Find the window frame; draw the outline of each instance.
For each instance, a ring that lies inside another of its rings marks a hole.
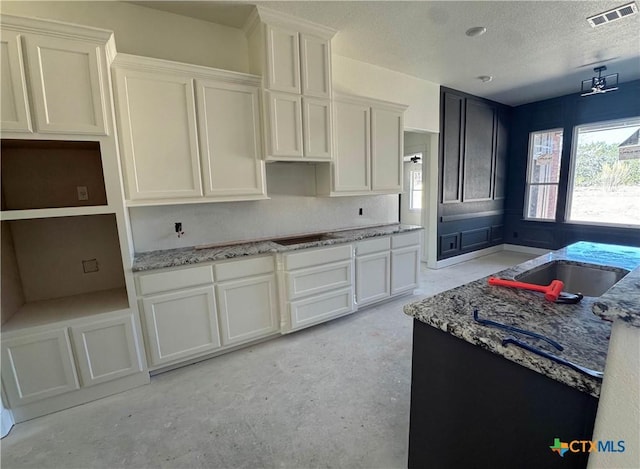
[[[568,171],[567,187],[565,197],[565,209],[563,222],[572,225],[580,225],[597,226],[617,228],[627,228],[636,229],[640,228],[640,224],[630,224],[612,223],[588,221],[574,220],[570,220],[571,208],[573,201],[573,194],[575,178],[575,171],[577,162],[578,136],[581,128],[586,129],[611,124],[638,121],[640,122],[640,115],[639,116],[613,119],[583,123],[574,126],[572,134],[570,159]]]
[[[526,221],[552,223],[557,221],[560,196],[560,186],[562,167],[562,156],[565,139],[565,129],[561,126],[548,129],[541,129],[529,132],[529,137],[527,161],[525,184],[525,197],[523,209],[523,219]],[[533,159],[534,135],[542,133],[552,133],[554,132],[562,132],[562,145],[560,149],[560,156],[558,181],[553,183],[539,183],[531,182],[531,177],[533,173],[532,163]],[[542,218],[532,217],[528,216],[530,205],[531,186],[555,186],[557,191],[556,198],[556,204],[553,218]]]

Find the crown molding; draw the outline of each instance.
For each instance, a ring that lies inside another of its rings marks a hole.
[[[387,101],[369,97],[358,95],[342,92],[333,91],[333,98],[334,102],[343,102],[364,105],[374,105],[378,107],[403,112],[410,106],[404,104]]]
[[[0,14],[0,23],[3,29],[7,29],[23,33],[29,33],[55,37],[93,42],[103,45],[107,43],[113,36],[113,31],[96,28],[77,25],[58,21],[24,17],[4,14]]]
[[[260,22],[272,25],[280,26],[294,29],[300,32],[315,35],[325,39],[331,39],[337,32],[336,30],[307,20],[296,17],[292,15],[267,8],[261,5],[257,5],[252,12],[243,26],[243,30],[248,37],[251,34]]]
[[[118,53],[115,57],[112,66],[115,68],[122,68],[132,70],[146,71],[184,75],[197,79],[213,79],[230,83],[237,83],[261,86],[261,82],[262,78],[260,76],[208,67],[177,62],[161,59]]]

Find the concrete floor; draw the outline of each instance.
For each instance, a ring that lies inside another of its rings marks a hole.
[[[412,320],[401,312],[404,304],[462,284],[524,261],[534,256],[509,252],[502,252],[436,271],[422,268],[420,285],[413,296],[406,296],[309,329],[212,359],[155,376],[149,385],[16,425],[1,443],[2,468],[115,468],[119,467],[295,468],[321,467],[378,468],[406,467],[410,400],[410,380]]]

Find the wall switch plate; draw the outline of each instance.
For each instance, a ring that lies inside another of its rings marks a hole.
[[[84,274],[85,273],[90,273],[97,272],[99,271],[99,267],[97,259],[91,259],[89,260],[84,260],[82,261]]]
[[[89,199],[87,186],[77,186],[77,196],[79,201],[85,201]]]

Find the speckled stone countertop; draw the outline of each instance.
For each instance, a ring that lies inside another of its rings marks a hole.
[[[502,346],[502,339],[510,336],[577,364],[598,371],[604,370],[612,322],[616,317],[635,325],[640,321],[640,248],[634,248],[595,243],[579,242],[497,273],[496,277],[511,279],[524,272],[552,261],[561,260],[626,269],[632,271],[600,297],[584,297],[579,304],[558,304],[545,301],[542,294],[524,290],[487,285],[487,277],[405,306],[404,311],[407,315],[480,347],[595,397],[600,395],[601,381],[513,345]],[[565,349],[560,352],[540,340],[530,338],[523,335],[479,324],[473,320],[473,312],[477,307],[480,317],[542,334],[560,343]]]
[[[307,242],[290,245],[277,244],[275,240],[267,240],[207,248],[192,247],[144,252],[135,254],[132,271],[134,272],[181,266],[221,260],[239,257],[270,253],[286,252],[295,250],[353,242],[367,238],[380,236],[384,236],[424,229],[420,226],[401,224],[391,224],[387,225],[335,231],[322,233],[328,237],[319,241]],[[299,235],[300,236],[308,236],[314,233]],[[289,238],[295,236],[287,236],[279,239]]]

